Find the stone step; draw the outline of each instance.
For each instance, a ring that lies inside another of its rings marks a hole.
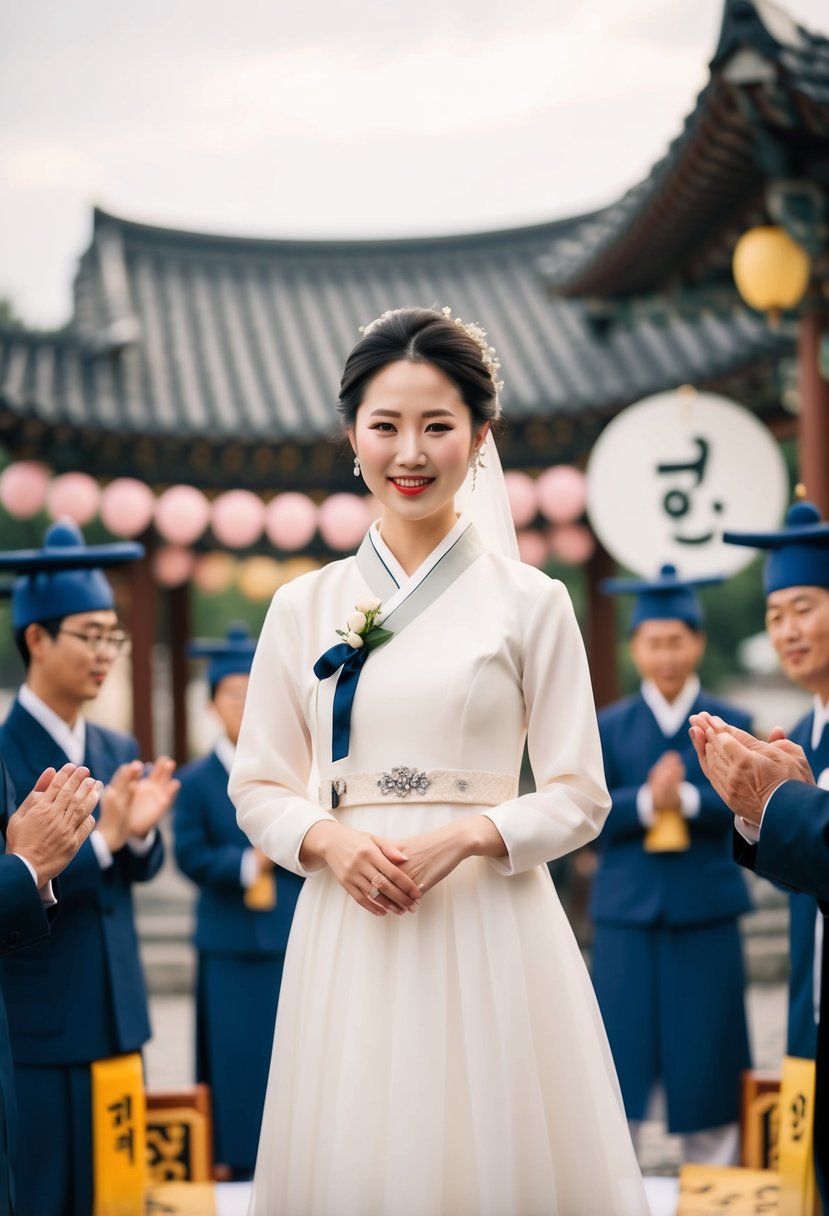
[[[189,944],[178,942],[146,941],[142,940],[140,947],[141,957],[147,982],[148,990],[151,996],[180,994],[191,995],[195,993],[196,962],[195,951]]]
[[[182,910],[176,908],[159,912],[143,910],[136,914],[136,925],[141,942],[180,942],[187,943],[191,941],[194,929],[194,916],[191,910]]]
[[[749,982],[765,984],[787,982],[790,968],[788,934],[770,934],[766,936],[745,937],[743,943],[746,972]]]
[[[787,908],[773,907],[759,909],[742,918],[741,925],[744,935],[748,937],[758,937],[780,935],[786,935],[788,931],[789,916]]]

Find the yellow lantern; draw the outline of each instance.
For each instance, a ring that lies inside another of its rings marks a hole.
[[[777,316],[782,310],[794,308],[800,301],[808,288],[811,268],[809,254],[783,228],[776,226],[760,226],[747,231],[738,241],[733,254],[732,268],[736,285],[741,296],[753,308]]]
[[[282,564],[282,582],[287,583],[302,575],[320,569],[320,563],[313,558],[306,556],[297,556],[285,560]]]
[[[224,593],[232,582],[236,567],[236,561],[230,554],[219,550],[206,553],[197,559],[193,575],[193,579],[199,590],[208,595],[216,595]]]
[[[240,563],[237,576],[237,584],[239,589],[246,598],[253,600],[269,599],[283,582],[283,574],[280,564],[275,560],[266,556],[251,556]]]

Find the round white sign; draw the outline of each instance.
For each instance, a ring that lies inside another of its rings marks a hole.
[[[723,529],[759,531],[779,527],[790,495],[787,468],[777,442],[763,424],[746,409],[725,398],[710,393],[682,390],[653,396],[623,410],[605,428],[592,451],[587,469],[589,517],[594,531],[607,551],[621,564],[640,576],[651,577],[668,561],[674,564],[682,576],[733,574],[755,559],[756,550],[722,543]]]

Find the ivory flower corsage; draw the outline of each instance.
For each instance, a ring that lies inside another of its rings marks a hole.
[[[345,630],[337,628],[336,632],[351,648],[371,650],[382,644],[393,636],[392,632],[375,623],[382,607],[381,600],[374,598],[364,598],[355,603],[355,610],[347,619]]]

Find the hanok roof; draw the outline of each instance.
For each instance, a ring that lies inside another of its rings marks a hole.
[[[597,419],[644,395],[686,382],[708,383],[760,362],[780,347],[764,326],[741,310],[691,323],[677,319],[666,330],[644,321],[626,332],[598,333],[581,302],[551,300],[538,265],[542,256],[577,220],[469,236],[377,241],[277,241],[211,236],[135,223],[95,210],[93,238],[76,275],[74,324],[60,336],[11,330],[0,333],[0,438],[17,455],[38,455],[56,468],[93,467],[105,476],[131,472],[152,480],[187,479],[207,485],[292,483],[329,482],[337,470],[318,442],[336,431],[334,405],[343,362],[362,325],[392,304],[450,305],[461,316],[484,323],[503,363],[505,410],[514,436],[531,427],[508,461],[527,461],[527,443],[540,461],[571,459],[588,445],[566,424]],[[309,444],[316,447],[312,470],[305,467]]]
[[[726,0],[720,40],[711,65],[711,75],[681,133],[648,177],[615,204],[561,235],[543,260],[544,270],[558,295],[599,297],[641,295],[672,288],[687,289],[700,282],[730,284],[730,254],[742,230],[766,218],[765,186],[772,179],[798,178],[829,183],[829,40],[805,30],[767,0]]]

